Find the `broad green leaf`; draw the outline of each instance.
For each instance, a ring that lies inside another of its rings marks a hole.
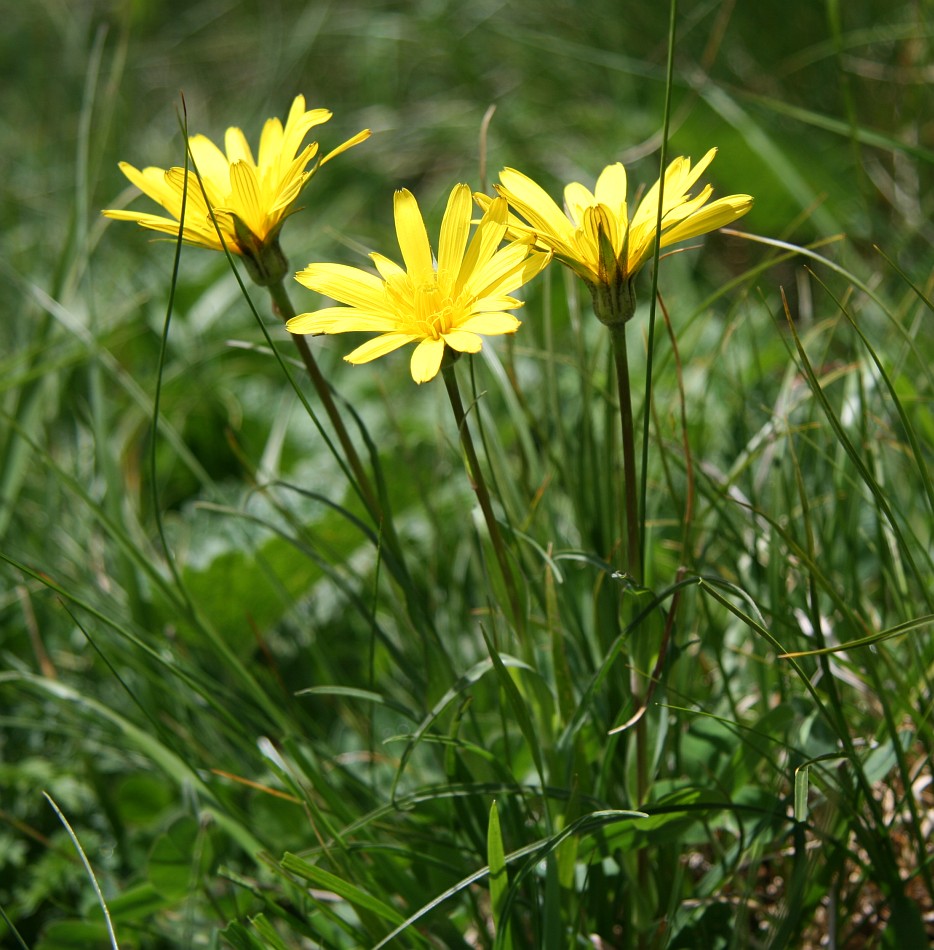
[[[64,920],[54,922],[45,928],[34,950],[104,950],[111,947],[111,943],[106,925],[82,920]]]
[[[150,826],[158,822],[167,808],[171,805],[175,797],[174,790],[170,782],[162,776],[138,772],[127,776],[121,781],[117,790],[116,803],[120,816],[127,824],[142,827]]]
[[[184,816],[175,822],[169,830],[157,838],[150,852],[147,874],[150,883],[158,893],[168,898],[181,898],[187,895],[205,869],[211,864],[212,852],[209,838],[196,820],[189,816]]]

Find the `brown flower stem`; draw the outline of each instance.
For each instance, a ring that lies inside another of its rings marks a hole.
[[[481,508],[507,592],[517,629],[521,634],[524,630],[524,617],[520,608],[520,602],[514,576],[511,570],[499,526],[494,514],[490,497],[482,472],[468,425],[455,374],[453,360],[448,359],[447,351],[442,366],[442,374],[457,425],[460,441],[466,457],[468,476]]]
[[[634,438],[634,425],[629,374],[625,325],[610,326],[617,382],[621,429],[623,460],[626,552],[625,569],[635,584],[642,584],[642,562],[639,521],[639,497],[636,472],[636,456]]]
[[[323,406],[341,446],[347,463],[356,481],[361,498],[378,525],[384,527],[384,518],[381,504],[351,439],[335,401],[329,384],[322,373],[304,336],[292,334],[293,340],[320,401]],[[285,322],[296,315],[282,280],[269,285],[269,291],[277,311]]]

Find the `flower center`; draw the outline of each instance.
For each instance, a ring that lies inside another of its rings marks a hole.
[[[416,288],[414,298],[413,328],[419,335],[436,340],[456,327],[462,318],[463,308],[462,301],[443,294],[435,281],[429,281]]]
[[[470,314],[470,298],[462,292],[455,297],[443,292],[437,280],[430,279],[419,285],[414,285],[407,276],[390,277],[385,285],[389,300],[399,322],[399,331],[423,339],[438,339],[456,329]]]

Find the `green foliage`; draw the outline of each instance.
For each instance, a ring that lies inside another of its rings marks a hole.
[[[574,947],[808,946],[835,932],[838,945],[925,946],[934,900],[929,837],[934,681],[934,348],[931,343],[934,146],[926,108],[932,44],[921,3],[682,3],[677,20],[669,154],[698,156],[716,144],[715,192],[751,192],[757,201],[747,219],[662,259],[653,353],[646,354],[650,275],[643,275],[628,340],[635,415],[649,419],[644,587],[624,575],[619,417],[609,342],[582,287],[555,265],[528,287],[522,330],[454,366],[517,592],[518,618],[465,471],[441,383],[414,387],[402,356],[351,369],[328,337],[309,341],[386,517],[376,518],[266,296],[250,284],[248,295],[319,424],[298,399],[220,254],[185,248],[173,275],[173,244],[98,214],[130,199],[115,163],[180,165],[184,152],[174,112],[182,88],[192,132],[243,126],[250,139],[299,92],[335,113],[320,135],[324,150],[366,125],[373,139],[320,170],[282,234],[292,265],[391,251],[391,191],[409,186],[434,222],[454,181],[487,187],[507,164],[557,190],[622,159],[635,189],[656,179],[668,43],[668,6],[544,3],[493,2],[161,4],[13,5],[0,38],[0,138],[11,161],[0,185],[0,269],[8,312],[0,384],[0,944],[48,950],[111,946],[97,885],[120,947]],[[159,357],[170,287],[176,296],[163,359]],[[318,305],[298,286],[288,288],[298,311]],[[652,356],[652,402],[644,400],[647,356]],[[481,122],[496,104],[481,157]]]

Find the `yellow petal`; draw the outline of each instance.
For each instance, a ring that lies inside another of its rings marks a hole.
[[[586,235],[589,255],[588,259],[594,266],[601,283],[614,283],[618,278],[618,258],[623,249],[617,242],[618,227],[614,218],[607,207],[601,204],[587,210],[581,236]]]
[[[397,264],[397,263],[377,252],[372,252],[370,257],[380,275],[386,280],[399,277],[404,278],[406,275],[404,269]]]
[[[521,325],[520,321],[510,314],[501,312],[479,313],[472,316],[460,326],[459,330],[468,331],[472,334],[493,335],[500,335],[514,333]]]
[[[524,238],[535,239],[537,233],[528,224],[510,211],[507,215],[507,226],[506,235],[509,240],[518,240]],[[474,196],[475,201],[482,211],[486,212],[495,199],[478,191]],[[546,246],[540,242],[535,246]]]
[[[290,212],[290,207],[297,199],[314,170],[305,171],[305,167],[314,155],[318,143],[314,143],[301,153],[299,157],[287,167],[281,176],[268,169],[262,169],[261,187],[263,206],[269,214],[278,214],[283,217]]]
[[[394,351],[404,345],[417,339],[417,336],[403,333],[391,332],[382,335],[366,342],[344,357],[345,360],[354,364],[359,364],[368,362]]]
[[[472,332],[468,332],[462,329],[457,329],[443,335],[443,340],[446,345],[459,352],[475,353],[480,351],[483,342],[481,337]]]
[[[316,126],[327,122],[332,118],[332,114],[329,110],[321,108],[305,111],[305,102],[304,97],[300,96],[294,100],[285,124],[279,149],[280,153],[290,157],[296,154],[309,131]]]
[[[596,204],[597,200],[592,192],[579,182],[571,182],[564,188],[564,197],[567,214],[575,227],[580,226],[584,210]]]
[[[680,204],[669,211],[663,220],[662,224],[663,228],[667,228],[692,215],[708,202],[713,192],[713,188],[708,184],[693,198],[685,198]]]
[[[684,184],[680,186],[682,191],[688,191],[710,164],[718,151],[715,147],[710,149],[692,169],[690,169],[690,161],[688,160],[689,171],[687,172]]]
[[[364,129],[341,144],[331,151],[319,161],[322,165],[354,146],[361,143],[370,137],[371,133],[370,129]]]
[[[394,201],[395,223],[399,245],[407,271],[415,282],[420,284],[435,280],[430,246],[423,219],[415,197],[406,188],[395,192]]]
[[[231,127],[226,130],[225,137],[225,148],[227,161],[231,164],[242,161],[247,162],[253,167],[255,164],[251,149],[244,134],[239,127]]]
[[[712,231],[731,223],[749,211],[753,202],[752,197],[747,195],[732,195],[714,201],[673,227],[663,232],[661,243],[662,247]]]
[[[148,213],[128,211],[117,209],[106,209],[102,213],[113,220],[133,221],[147,228],[177,235],[179,226],[178,221]]]
[[[445,344],[443,339],[434,340],[430,338],[422,340],[413,352],[410,363],[410,371],[415,382],[420,384],[434,378],[439,371],[444,352]]]
[[[397,325],[395,320],[385,315],[369,314],[353,308],[341,307],[332,307],[310,313],[300,314],[286,322],[286,329],[290,332],[300,334],[322,333],[335,334],[347,332],[376,332],[383,333],[393,331]]]
[[[529,246],[523,242],[513,242],[497,252],[483,268],[476,269],[465,286],[472,296],[483,297],[509,292],[524,283],[534,275],[526,276],[525,266],[529,252]]]
[[[119,162],[119,168],[132,184],[149,197],[165,207],[167,202],[178,202],[179,197],[175,190],[167,184],[165,169],[150,167],[140,170],[125,162]]]
[[[461,264],[459,273],[452,289],[453,295],[459,293],[462,288],[468,286],[473,287],[483,279],[480,275],[491,259],[505,236],[508,207],[505,199],[497,198],[490,203],[471,240]]]
[[[278,118],[274,117],[266,120],[261,133],[259,148],[259,167],[272,167],[278,163],[283,155],[283,129],[282,124]],[[300,141],[294,148],[287,154],[289,160],[294,156]]]
[[[296,280],[311,290],[324,294],[340,302],[369,311],[383,309],[385,305],[384,283],[378,277],[360,269],[341,264],[313,263],[296,274]]]
[[[553,237],[567,241],[573,232],[573,226],[554,200],[534,181],[516,170],[508,167],[500,171],[501,186],[497,188],[498,193],[506,197],[510,204],[528,223],[535,230],[547,237]]]
[[[442,222],[438,250],[438,280],[443,293],[449,291],[457,277],[463,260],[469,234],[472,204],[470,189],[466,184],[458,184],[451,192]]]
[[[163,202],[164,206],[178,217],[181,210],[182,195],[187,191],[186,206],[186,218],[195,215],[208,217],[208,201],[213,208],[227,199],[228,190],[220,194],[214,184],[205,179],[199,180],[194,170],[190,169],[187,175],[184,168],[172,167],[164,172],[165,190],[171,201]],[[224,189],[229,188],[229,174],[228,183]]]
[[[250,231],[262,241],[266,236],[267,230],[265,213],[261,204],[259,188],[254,167],[242,159],[230,166],[231,194],[225,210],[237,215]]]
[[[523,301],[510,296],[500,294],[477,299],[472,306],[471,314],[462,321],[460,325],[465,325],[475,317],[495,313],[503,313],[524,307]]]
[[[614,163],[604,168],[597,180],[595,190],[595,196],[598,202],[607,206],[612,210],[614,214],[618,214],[620,209],[625,207],[627,199],[627,178],[624,166],[620,163]]]
[[[189,148],[193,162],[202,179],[222,195],[226,196],[229,190],[229,163],[225,155],[210,139],[203,135],[196,135],[189,138]]]

